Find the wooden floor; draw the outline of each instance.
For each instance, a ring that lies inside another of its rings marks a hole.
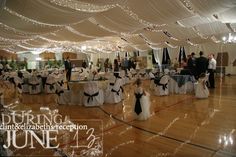
[[[167,157],[171,156],[186,157],[231,157],[236,156],[236,77],[232,76],[231,77],[217,78],[216,89],[210,89],[210,97],[207,99],[196,99],[193,94],[183,95],[173,95],[161,97],[151,95],[151,109],[152,115],[147,121],[137,121],[133,112],[134,98],[133,92],[134,85],[125,85],[125,93],[126,97],[124,101],[118,104],[105,104],[100,107],[86,108],[82,106],[75,105],[71,106],[67,105],[58,105],[55,101],[56,95],[40,95],[36,96],[26,95],[18,95],[14,98],[5,99],[5,106],[12,105],[14,110],[32,110],[32,113],[38,113],[40,107],[45,106],[53,110],[58,109],[59,113],[70,118],[74,123],[80,123],[83,119],[84,123],[89,123],[90,127],[96,128],[96,134],[102,141],[103,154],[99,156],[110,157]],[[56,149],[45,149],[40,147],[36,149],[12,149],[14,155],[37,156],[35,155],[48,156],[54,156]],[[68,156],[74,151],[70,148],[64,148],[76,142],[73,139],[59,138],[61,151]],[[78,143],[83,143],[87,140],[85,134],[79,137]],[[149,81],[144,81],[144,85],[149,91]],[[24,137],[18,137],[19,140]],[[74,150],[75,154],[79,152]]]

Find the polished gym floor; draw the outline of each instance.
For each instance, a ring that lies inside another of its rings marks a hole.
[[[112,157],[170,157],[174,156],[183,157],[231,157],[236,156],[236,76],[226,77],[221,78],[217,78],[216,89],[209,89],[210,95],[208,99],[196,99],[193,94],[179,94],[160,97],[153,95],[149,88],[150,80],[145,80],[143,83],[144,88],[151,93],[151,117],[145,121],[139,121],[133,112],[134,104],[134,84],[129,84],[124,87],[125,91],[125,98],[120,104],[104,104],[104,106],[87,108],[79,105],[57,105],[56,100],[57,96],[53,94],[49,95],[44,94],[36,95],[18,94],[18,93],[10,95],[4,98],[4,106],[13,111],[25,110],[27,111],[31,110],[31,113],[36,115],[41,112],[45,112],[41,107],[47,107],[51,110],[59,113],[66,119],[76,123],[90,124],[89,126],[95,128],[94,134],[100,139],[100,151],[97,156]],[[61,156],[93,156],[92,152],[87,152],[81,155],[81,149],[73,149],[69,146],[77,144],[81,145],[89,140],[84,132],[77,140],[73,137],[69,138],[68,132],[63,132],[58,138],[56,143],[60,143],[59,148],[55,149],[45,149],[37,143],[35,145],[36,149],[31,149],[28,147],[21,149],[10,148],[13,155],[24,156],[52,156],[56,155]],[[24,135],[19,135],[16,140],[19,145],[25,140]]]

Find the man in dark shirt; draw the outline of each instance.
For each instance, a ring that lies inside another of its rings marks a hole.
[[[196,61],[195,54],[196,53],[192,52],[187,62],[187,67],[190,71],[191,75],[194,75],[196,78]]]
[[[203,51],[200,51],[200,57],[196,59],[196,65],[197,79],[198,79],[201,73],[206,73],[208,66],[208,59],[207,58],[203,56]]]
[[[71,79],[71,75],[72,67],[71,62],[68,56],[67,58],[64,62],[66,73],[67,82],[68,81],[72,80]]]

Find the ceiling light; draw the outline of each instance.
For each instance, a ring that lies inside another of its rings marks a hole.
[[[86,50],[87,48],[85,45],[81,47],[82,50]]]
[[[39,57],[35,59],[37,60],[35,61],[41,61],[43,59]]]
[[[225,41],[226,41],[226,37],[223,37],[222,40]]]

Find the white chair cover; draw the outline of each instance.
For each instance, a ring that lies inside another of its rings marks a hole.
[[[146,76],[146,70],[145,69],[141,69],[138,74],[139,76],[139,78],[144,79],[146,79],[147,74]]]
[[[15,84],[17,89],[19,93],[22,93],[23,86],[22,88],[23,84],[23,79],[17,76],[15,77],[14,78]]]
[[[98,106],[103,105],[104,101],[104,95],[103,90],[101,90],[98,88],[98,84],[95,82],[90,82],[85,85],[84,86],[84,91],[83,102],[84,106],[90,107],[93,106]]]
[[[45,92],[48,93],[55,93],[56,91],[56,80],[54,76],[54,74],[49,74],[46,81],[45,88]]]
[[[70,90],[65,90],[60,84],[56,83],[56,93],[58,96],[57,103],[61,105],[67,105],[71,103],[71,94]]]
[[[89,78],[90,72],[91,71],[87,68],[81,68],[79,74],[79,78],[80,80],[84,80],[85,78]]]
[[[41,91],[41,80],[39,78],[38,79],[36,75],[34,75],[30,78],[29,79],[29,83],[28,81],[29,89],[29,93],[32,94],[39,94]]]
[[[152,89],[153,90],[155,86],[154,80],[155,78],[154,74],[151,72],[149,72],[150,85],[150,89]]]
[[[169,95],[169,91],[168,87],[169,77],[168,75],[163,75],[165,76],[162,76],[159,82],[159,84],[155,84],[154,89],[155,93],[154,91],[155,95],[161,96],[168,95]]]
[[[133,80],[134,79],[135,79],[135,81],[138,76],[137,71],[134,69],[130,69],[130,72]]]
[[[195,88],[195,97],[198,98],[208,98],[209,94],[209,91],[205,83],[206,83],[207,80],[209,76],[205,75],[207,76],[204,78],[199,78],[197,83],[194,84]]]
[[[110,85],[110,87],[106,90],[105,95],[105,102],[108,103],[117,103],[121,101],[123,97],[122,88],[121,90],[122,85],[121,87],[122,83],[122,79],[117,79],[112,87],[112,85]]]

